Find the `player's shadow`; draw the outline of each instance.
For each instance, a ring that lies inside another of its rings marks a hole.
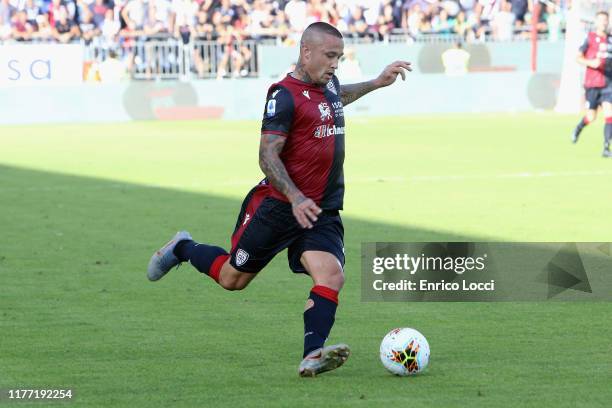
[[[79,284],[108,286],[120,284],[138,291],[145,282],[144,271],[151,253],[180,229],[188,229],[197,241],[218,245],[227,248],[241,204],[240,200],[198,193],[40,171],[0,165],[0,228],[0,268],[13,278],[22,279],[21,274],[36,273],[53,279],[55,286],[66,277],[66,288]],[[347,291],[359,291],[361,264],[361,243],[366,242],[473,242],[486,241],[482,237],[461,235],[381,222],[372,222],[344,216],[345,231]],[[262,289],[289,281],[292,275],[287,269],[286,252],[278,255],[252,286]],[[526,263],[536,259],[552,260],[558,249],[532,246],[526,244],[516,244],[510,255],[523,253]],[[518,280],[526,266],[509,258],[502,260],[504,268],[514,262]],[[293,284],[283,289],[287,291],[298,290],[301,294],[311,281],[305,278],[302,285]],[[433,279],[448,280],[454,277],[445,272]],[[194,273],[181,270],[181,275],[188,275],[194,280]],[[396,299],[392,296],[379,300],[405,300],[401,296]],[[562,277],[563,271],[551,271]],[[604,256],[605,248],[596,255]],[[451,296],[448,300],[462,300]]]

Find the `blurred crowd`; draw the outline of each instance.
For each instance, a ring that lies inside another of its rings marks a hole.
[[[225,43],[247,39],[261,39],[272,38],[283,44],[294,44],[305,27],[314,21],[327,21],[334,25],[347,36],[372,41],[386,40],[393,33],[414,38],[430,34],[456,34],[467,40],[507,40],[524,34],[529,30],[534,4],[531,0],[249,0],[0,0],[0,41],[54,41],[64,43],[80,40],[86,43],[117,44],[136,37],[174,37],[186,43],[195,38]],[[543,4],[537,26],[539,32],[546,33],[554,39],[562,32],[565,3],[561,0],[551,0]]]

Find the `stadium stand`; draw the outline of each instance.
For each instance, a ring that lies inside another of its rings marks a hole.
[[[189,74],[201,78],[248,77],[257,75],[257,44],[294,45],[305,26],[316,21],[327,21],[337,26],[349,42],[395,42],[462,41],[471,42],[523,40],[530,37],[532,1],[524,0],[330,0],[200,0],[0,0],[0,43],[81,42],[84,46],[87,61],[97,65],[107,59],[111,50],[119,57],[132,77],[137,79],[160,78],[175,78],[188,67]],[[561,0],[547,2],[538,20],[537,28],[539,35],[554,41],[563,35],[566,2]]]

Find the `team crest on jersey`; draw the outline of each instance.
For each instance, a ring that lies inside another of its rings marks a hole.
[[[321,102],[318,106],[321,116],[321,120],[324,121],[328,119],[332,119],[331,109],[330,109],[329,105],[325,102]]]
[[[337,95],[337,92],[335,86],[332,79],[327,84],[327,89],[336,95]]]
[[[245,264],[249,258],[249,254],[245,251],[241,249],[238,249],[238,250],[235,257],[236,261],[236,266],[241,266]]]

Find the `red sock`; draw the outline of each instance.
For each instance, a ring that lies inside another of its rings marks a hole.
[[[219,278],[220,272],[222,267],[226,261],[230,256],[229,254],[224,254],[216,257],[213,262],[210,268],[209,275],[210,277],[218,283],[219,282]]]

